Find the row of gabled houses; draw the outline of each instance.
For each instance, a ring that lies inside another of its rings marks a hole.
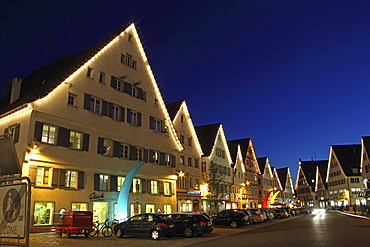
[[[12,138],[22,171],[20,175],[29,177],[32,185],[31,208],[31,224],[38,226],[59,223],[58,213],[68,210],[82,211],[87,210],[93,211],[94,219],[100,221],[116,219],[119,208],[117,201],[127,174],[139,163],[144,162],[132,181],[127,207],[129,216],[144,212],[185,212],[202,211],[210,213],[229,208],[246,208],[268,206],[275,202],[292,202],[293,186],[289,168],[276,169],[270,166],[268,158],[257,159],[251,139],[228,140],[221,123],[194,127],[186,101],[165,104],[134,25],[132,24],[95,45],[74,55],[62,57],[34,71],[24,79],[16,78],[8,83],[0,103],[0,132]]]
[[[297,178],[295,188],[298,197],[303,207],[317,207],[324,208],[328,207],[347,208],[354,206],[364,209],[368,204],[368,198],[370,195],[370,163],[369,159],[370,149],[370,137],[364,136],[361,144],[345,145],[332,145],[330,148],[329,160],[318,160],[304,161],[300,160]]]

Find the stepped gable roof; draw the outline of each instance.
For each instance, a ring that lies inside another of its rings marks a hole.
[[[236,162],[236,160],[238,149],[238,143],[231,141],[226,142],[228,143],[229,150],[233,164],[237,163]]]
[[[206,125],[200,126],[196,126],[195,128],[197,135],[203,151],[203,156],[207,157],[211,154],[213,147],[214,146],[218,131],[221,125],[221,123],[217,123],[215,124]]]
[[[363,136],[362,138],[365,152],[367,153],[368,157],[370,157],[370,136]]]
[[[288,167],[284,167],[286,168],[282,168],[276,169],[277,171],[278,176],[281,184],[283,188],[284,191],[285,189],[287,179],[288,171]]]
[[[250,141],[250,138],[243,138],[245,139],[240,139],[228,141],[228,145],[230,143],[232,145],[237,145],[239,144],[241,149],[241,153],[242,155],[243,161],[245,161]]]
[[[361,145],[359,144],[355,144],[351,145],[333,145],[331,146],[344,172],[346,176],[361,176],[360,170],[361,160]],[[354,172],[353,168],[357,169],[357,172]]]
[[[66,79],[95,55],[116,37],[124,31],[128,27],[125,27],[110,35],[105,39],[89,48],[70,56],[64,56],[31,72],[28,76],[23,79],[19,99],[12,104],[4,103],[4,105],[0,105],[0,115],[18,107],[44,97],[47,95]]]
[[[261,174],[263,174],[267,161],[267,157],[259,157],[261,158],[257,158],[258,165],[261,172]]]
[[[182,100],[178,101],[166,104],[167,109],[170,117],[172,121],[173,121],[177,114],[180,109],[181,106],[184,101],[185,100]]]

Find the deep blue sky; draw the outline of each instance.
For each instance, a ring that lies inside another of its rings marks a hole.
[[[257,157],[268,156],[273,166],[280,168],[289,166],[295,178],[299,159],[328,159],[330,145],[360,143],[361,136],[370,135],[370,82],[370,1],[330,0],[309,0],[201,1],[126,1],[122,0],[88,1],[36,1],[0,0],[0,80],[1,84],[15,76],[24,77],[37,68],[63,55],[69,55],[89,47],[122,27],[134,21],[137,28],[163,96],[167,104],[184,98],[188,103],[195,125],[201,125],[222,122],[228,139],[252,137]]]

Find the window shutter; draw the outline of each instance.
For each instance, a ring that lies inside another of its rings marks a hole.
[[[60,169],[54,168],[53,167],[52,182],[52,187],[57,188],[59,184],[59,174]]]
[[[142,187],[142,193],[147,193],[147,181],[149,180],[145,179],[141,179]]]
[[[110,178],[110,191],[117,191],[117,176],[113,175],[111,175]]]
[[[100,187],[100,174],[94,174],[94,190],[99,191]]]
[[[114,157],[120,157],[121,151],[121,143],[116,141],[114,141],[113,156]]]
[[[150,129],[154,130],[154,117],[150,116],[150,120],[149,118],[150,122]]]
[[[159,194],[163,195],[164,193],[164,181],[158,181],[159,190]]]
[[[89,134],[85,133],[83,133],[83,137],[82,150],[84,151],[88,151],[89,147]]]
[[[162,153],[161,151],[160,156],[160,165],[165,165],[165,153]]]
[[[115,77],[113,76],[111,76],[111,82],[110,86],[113,88],[117,88],[117,82]]]
[[[104,142],[104,138],[100,137],[98,137],[98,143],[97,152],[98,154],[102,154],[104,153],[103,146]]]
[[[20,126],[20,124],[18,124],[15,129],[14,138],[14,144],[18,142],[19,140]]]
[[[84,172],[82,171],[78,171],[78,189],[84,189]]]
[[[102,115],[104,116],[108,116],[108,106],[109,106],[108,102],[103,100],[102,105]]]
[[[137,121],[137,125],[140,126],[141,126],[141,122],[142,114],[139,112],[137,112],[137,117],[138,117]]]
[[[70,147],[69,136],[70,138],[70,130],[59,126],[58,131],[57,145],[65,147]]]
[[[121,107],[120,108],[120,121],[124,122],[125,120],[125,108]]]
[[[151,194],[151,180],[147,179],[146,182],[146,193]]]
[[[65,176],[66,170],[64,169],[60,169],[59,172],[59,176],[58,187],[60,188],[64,188],[65,186]]]
[[[154,163],[154,151],[153,150],[149,150],[149,163]]]
[[[43,123],[44,122],[40,122],[36,121],[35,124],[35,128],[34,137],[36,140],[37,141],[41,142],[42,135]]]
[[[130,145],[130,153],[129,157],[130,155],[129,159],[131,160],[135,160],[136,153],[136,149],[135,146]]]
[[[85,93],[84,96],[84,109],[89,110],[90,112],[90,107],[91,95]]]
[[[109,102],[108,103],[108,109],[107,107],[108,112],[107,116],[111,118],[113,117],[113,103]]]
[[[127,121],[128,123],[132,123],[131,118],[131,109],[127,109]]]
[[[172,160],[171,161],[171,167],[176,167],[176,156],[175,155],[171,155]]]
[[[124,92],[128,94],[131,94],[131,84],[127,82],[124,82]]]
[[[29,171],[29,177],[31,181],[31,185],[35,186],[36,184],[36,180],[37,166],[30,166]]]
[[[149,160],[148,157],[148,149],[144,149],[143,152],[144,150],[144,154],[143,161],[146,161],[144,162],[149,163],[148,160]]]

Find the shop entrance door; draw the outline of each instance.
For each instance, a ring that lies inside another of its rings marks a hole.
[[[93,221],[106,222],[104,221],[108,219],[108,202],[93,202]]]

